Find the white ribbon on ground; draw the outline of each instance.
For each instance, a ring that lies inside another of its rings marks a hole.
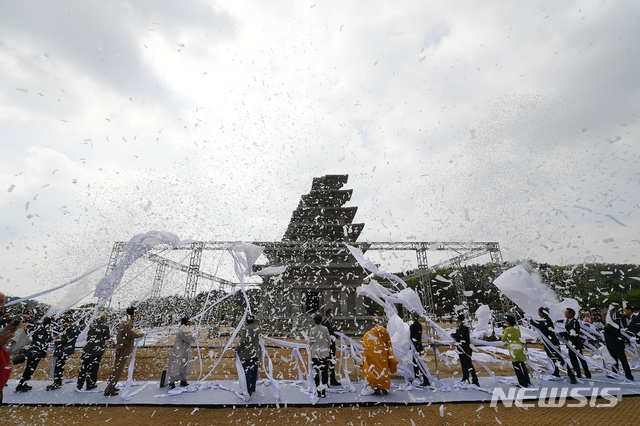
[[[414,356],[420,370],[424,375],[428,378],[431,385],[435,390],[441,391],[448,392],[452,391],[449,385],[432,375],[426,364],[420,355],[414,350]],[[434,383],[440,386],[438,387],[434,386]]]
[[[280,385],[278,380],[274,379],[273,374],[273,363],[269,354],[265,347],[264,343],[262,339],[259,340],[261,349],[263,369],[272,387],[272,391],[277,401],[280,397]]]
[[[122,399],[127,400],[131,399],[130,394],[129,396],[131,386],[133,382],[133,375],[138,344],[137,342],[134,342],[134,347],[128,368],[127,381],[126,381],[122,395],[121,394]]]
[[[286,341],[265,336],[262,336],[260,343],[263,350],[263,357],[266,352],[268,354],[264,346],[262,339],[270,341],[282,347],[289,348],[292,350],[292,356],[296,363],[296,368],[298,376],[298,381],[305,381],[305,374],[303,370],[302,366],[306,364],[300,353],[300,349],[307,349],[307,345],[305,344],[290,342]],[[268,357],[270,364],[272,360]],[[268,373],[272,375],[272,370]],[[272,377],[269,378],[272,380]]]
[[[307,344],[306,346],[307,360],[307,387],[308,385],[307,391],[309,394],[310,402],[314,405],[317,403],[319,398],[317,389],[315,385],[315,370],[312,361],[311,352]]]
[[[243,395],[243,399],[245,399],[244,397],[249,397],[248,387],[246,381],[246,375],[244,369],[237,353],[235,353],[235,363],[238,374],[239,383],[240,387],[240,393]]]

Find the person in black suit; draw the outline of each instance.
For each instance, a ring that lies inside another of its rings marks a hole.
[[[560,334],[565,339],[570,361],[577,377],[581,379],[581,364],[587,379],[591,379],[591,375],[586,360],[580,358],[580,363],[578,355],[571,349],[571,346],[582,355],[584,346],[580,331],[580,322],[575,317],[575,310],[571,308],[567,308],[564,314],[566,319],[565,322],[565,331]]]
[[[420,317],[415,311],[412,315],[412,321],[409,328],[410,330],[410,338],[416,353],[415,353],[413,361],[414,371],[416,381],[420,373],[422,374],[423,380],[420,386],[431,386],[428,378],[425,374],[421,372],[416,358],[422,353],[424,348],[422,342],[422,332],[423,328],[419,321]]]
[[[634,313],[633,313],[631,318],[631,322],[635,324],[636,332],[636,338],[640,337],[640,306],[636,306],[634,309]]]
[[[470,374],[472,378],[472,384],[479,386],[479,384],[475,369],[472,362],[472,350],[470,344],[470,335],[468,326],[464,322],[465,317],[462,313],[456,318],[457,328],[455,332],[450,335],[457,341],[456,346],[456,351],[458,352],[463,375],[462,382],[468,382]]]
[[[330,346],[329,367],[329,376],[330,374],[329,385],[332,386],[341,386],[341,383],[337,380],[335,375],[336,357],[335,358],[336,350],[336,336],[332,321],[333,315],[332,309],[327,309],[325,313],[326,318],[322,321],[321,325],[325,326],[328,330],[330,335],[331,342]]]
[[[612,304],[606,318],[606,324],[604,330],[605,344],[610,354],[616,362],[612,367],[615,373],[619,373],[619,363],[621,363],[624,370],[626,379],[633,381],[634,377],[631,372],[625,352],[625,343],[629,342],[622,334],[622,330],[626,327],[626,323],[621,315],[617,311],[617,304]]]
[[[634,308],[630,306],[625,306],[623,309],[624,316],[626,324],[626,329],[629,334],[633,337],[637,338],[640,331],[640,316],[638,313],[634,312]]]
[[[560,343],[555,333],[554,325],[552,321],[549,317],[549,309],[546,307],[541,307],[537,310],[540,317],[538,320],[532,319],[530,323],[533,326],[539,329],[542,334],[547,339],[543,339],[543,345],[546,353],[555,366],[552,375],[559,378],[560,377],[559,366],[566,366],[568,376],[572,384],[576,384],[577,382],[574,374],[571,368],[565,360],[562,355],[559,348]]]

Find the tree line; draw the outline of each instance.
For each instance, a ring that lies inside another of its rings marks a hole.
[[[548,285],[558,296],[574,298],[580,303],[583,309],[607,305],[612,302],[622,303],[624,301],[631,306],[640,306],[640,266],[631,264],[592,263],[562,266],[530,261],[526,262],[516,262],[533,275],[538,275],[542,282]],[[502,264],[475,264],[463,266],[460,270],[444,269],[431,272],[429,276],[436,314],[450,313],[458,303],[458,294],[453,280],[460,278],[467,293],[474,292],[467,299],[470,311],[474,312],[480,305],[484,304],[495,310],[502,310],[501,292],[491,283],[504,271],[516,265],[515,263],[506,262]],[[419,277],[407,280],[409,286],[420,292],[421,285]]]
[[[490,263],[465,265],[460,270],[448,269],[441,269],[428,273],[434,304],[434,312],[439,315],[451,314],[458,303],[458,294],[454,280],[460,279],[465,289],[470,296],[466,297],[469,309],[472,313],[481,305],[487,305],[492,309],[500,311],[502,307],[501,292],[492,283],[501,273],[517,264],[522,266],[534,275],[539,275],[540,279],[561,297],[570,297],[576,299],[584,309],[605,306],[612,302],[626,303],[632,306],[640,306],[640,265],[628,264],[594,263],[562,266],[529,261],[525,262],[494,264]],[[198,294],[193,300],[179,295],[171,295],[158,298],[150,298],[141,303],[138,310],[139,316],[152,326],[178,322],[181,317],[199,314],[210,303],[219,299],[226,294],[220,290],[214,290],[209,294],[205,292]],[[245,311],[245,301],[242,293],[237,293],[209,310],[203,317],[203,321],[227,325],[238,319]],[[50,306],[36,301],[27,301],[18,308],[25,313],[37,309],[46,311]],[[247,291],[252,310],[258,311],[260,297],[260,289],[251,289]],[[369,300],[364,300],[369,314],[380,313],[380,306]],[[423,289],[419,278],[405,279],[409,286],[415,289],[420,293]],[[385,279],[376,278],[381,283],[385,286]],[[82,308],[89,308],[95,304],[86,304]],[[16,297],[7,296],[9,302]]]

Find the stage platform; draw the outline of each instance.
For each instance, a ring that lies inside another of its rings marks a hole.
[[[154,405],[216,408],[231,407],[275,407],[312,406],[312,401],[306,390],[306,383],[293,381],[281,382],[279,386],[280,398],[275,398],[272,386],[265,381],[260,381],[252,398],[246,402],[239,394],[240,389],[238,381],[210,381],[192,384],[188,387],[171,390],[167,387],[160,388],[157,381],[135,382],[126,395],[126,389],[120,389],[120,395],[105,397],[103,393],[106,384],[102,381],[94,391],[77,391],[74,381],[67,381],[61,389],[46,391],[46,386],[52,382],[36,381],[28,382],[34,388],[28,392],[15,392],[17,380],[9,380],[4,390],[4,403],[17,405],[114,406]],[[328,388],[326,398],[319,398],[315,406],[353,406],[470,403],[491,403],[495,381],[488,377],[480,377],[481,389],[460,388],[461,384],[451,379],[441,380],[451,391],[429,388],[411,388],[404,390],[404,381],[393,381],[388,395],[362,395],[363,382],[352,384],[356,392],[350,392],[343,388]],[[560,395],[563,388],[569,400],[571,390],[575,389],[583,396],[598,395],[599,390],[607,388],[610,395],[616,395],[620,398],[640,395],[640,382],[624,383],[595,374],[592,380],[579,379],[577,384],[571,385],[566,377],[561,380],[532,380],[534,388],[526,391],[525,400],[537,400],[543,391],[545,396]],[[501,377],[499,384],[506,396],[514,387],[515,377]]]

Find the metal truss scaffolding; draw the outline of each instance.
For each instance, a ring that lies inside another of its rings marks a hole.
[[[502,258],[498,242],[355,242],[351,245],[363,251],[415,251],[419,269],[415,274],[404,276],[404,280],[420,277],[420,295],[427,310],[432,313],[434,305],[429,273],[438,269],[451,268],[457,271],[463,262],[489,254],[493,263],[502,264]],[[226,250],[235,242],[231,241],[198,241],[181,247],[159,246],[145,256],[147,260],[158,264],[155,279],[161,281],[166,272],[166,267],[188,273],[185,288],[185,296],[191,298],[196,297],[199,278],[211,280],[230,290],[238,284],[199,270],[204,250]],[[278,242],[256,241],[251,243],[264,248],[265,252],[283,250],[306,252],[334,251],[344,247],[343,243],[319,241],[282,241]],[[189,265],[184,265],[157,254],[166,251],[182,251],[191,250]],[[454,257],[429,267],[428,252],[440,252],[447,251],[455,253]],[[112,248],[108,273],[112,270],[120,253],[126,246],[126,242],[116,242]],[[454,274],[454,281],[458,294],[460,304],[465,304],[464,287],[460,274]],[[153,295],[158,296],[162,285],[158,282]],[[288,267],[300,267],[304,264],[289,264]],[[257,269],[270,265],[258,265]]]

